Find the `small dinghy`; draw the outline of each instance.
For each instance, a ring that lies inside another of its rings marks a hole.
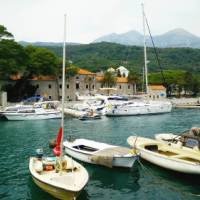
[[[128,144],[137,150],[142,158],[154,164],[164,168],[178,172],[189,174],[200,174],[200,153],[198,152],[192,152],[186,149],[178,148],[176,148],[172,146],[159,141],[147,138],[134,136],[130,136],[127,140]]]
[[[29,167],[30,172],[34,181],[39,187],[53,196],[58,199],[73,200],[77,197],[88,181],[89,177],[87,172],[85,168],[81,165],[75,161],[65,155],[61,159],[57,157],[32,157],[30,158]]]
[[[78,118],[78,119],[83,121],[88,120],[94,120],[101,119],[101,115],[96,113],[92,110],[90,111],[89,111],[85,114]]]
[[[61,125],[56,140],[51,141],[50,146],[53,150],[53,154],[57,157],[51,158],[47,157],[47,158],[43,157],[43,151],[37,151],[36,157],[31,157],[29,163],[29,170],[35,183],[42,189],[58,199],[71,200],[75,200],[87,183],[89,179],[89,176],[87,171],[82,165],[63,154],[63,148],[62,144],[64,131],[64,112],[65,82],[65,39],[64,37],[63,50],[62,85],[62,106]],[[65,30],[66,28],[66,14],[65,16]],[[66,38],[65,34],[64,35]]]
[[[107,144],[85,139],[77,139],[73,140],[68,140],[63,143],[63,145],[65,149],[66,154],[67,154],[81,161],[93,164],[97,164],[109,167],[122,167],[131,168],[138,157],[138,155],[133,152],[128,148],[117,146]]]

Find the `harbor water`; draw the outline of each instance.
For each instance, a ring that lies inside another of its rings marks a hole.
[[[200,199],[200,176],[188,176],[181,174],[168,171],[141,160],[141,164],[135,165],[131,170],[114,168],[114,169],[82,163],[88,171],[90,176],[90,180],[78,198],[78,200],[106,200],[110,199],[117,200],[143,200],[162,200],[173,199],[177,200],[190,199]],[[55,138],[60,125],[60,120],[41,120],[37,121],[0,121],[0,195],[0,200],[51,200],[55,199],[36,186],[32,180],[28,169],[29,157],[35,153],[35,149],[39,148],[43,148],[45,155],[52,154],[48,146],[50,139]],[[155,133],[166,132],[182,132],[194,126],[200,127],[200,114],[199,109],[174,109],[171,113],[159,115],[153,115],[125,117],[119,117],[111,118],[103,117],[102,120],[90,121],[81,121],[71,118],[65,118],[65,131],[64,140],[70,135],[74,137],[91,139],[116,145],[128,146],[126,140],[128,136],[135,135],[153,137]]]

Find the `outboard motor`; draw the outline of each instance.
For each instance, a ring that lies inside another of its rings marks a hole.
[[[43,155],[43,149],[36,149],[36,156],[38,159],[42,159]]]

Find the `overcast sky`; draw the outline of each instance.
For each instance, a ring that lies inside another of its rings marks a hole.
[[[67,40],[73,42],[88,43],[101,36],[115,32],[116,33],[122,33],[132,30],[136,30],[142,33],[142,26],[141,3],[144,2],[146,15],[148,19],[151,29],[153,35],[158,35],[175,28],[183,28],[200,37],[200,0],[119,0],[0,0],[0,24],[4,25],[14,36],[17,41],[23,40],[32,42],[36,41],[51,42],[58,42],[62,41],[63,35],[63,16],[65,12],[68,15]]]

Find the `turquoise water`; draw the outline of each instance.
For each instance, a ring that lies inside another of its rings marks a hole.
[[[136,165],[131,170],[117,169],[111,169],[99,166],[96,166],[83,163],[90,175],[90,179],[84,190],[77,200],[101,200],[114,199],[112,200],[151,199],[157,200],[174,199],[178,200],[187,199],[200,199],[200,176],[187,176],[170,172],[150,164],[142,160],[143,167]],[[48,199],[52,200],[53,198],[38,188],[31,179],[28,169],[29,156],[34,155],[35,149],[43,147],[45,154],[51,153],[48,147],[49,140],[55,137],[59,127],[59,120],[42,120],[40,121],[25,121],[18,122],[0,121],[0,199],[5,200],[14,200],[29,199],[33,200]],[[200,110],[188,110],[176,109],[172,113],[160,115],[108,118],[105,117],[101,120],[89,122],[83,122],[76,119],[69,118],[65,119],[65,139],[69,134],[78,137],[82,137],[112,144],[127,146],[126,140],[128,136],[138,134],[136,135],[152,137],[155,133],[162,132],[181,132],[193,126],[200,126]]]

